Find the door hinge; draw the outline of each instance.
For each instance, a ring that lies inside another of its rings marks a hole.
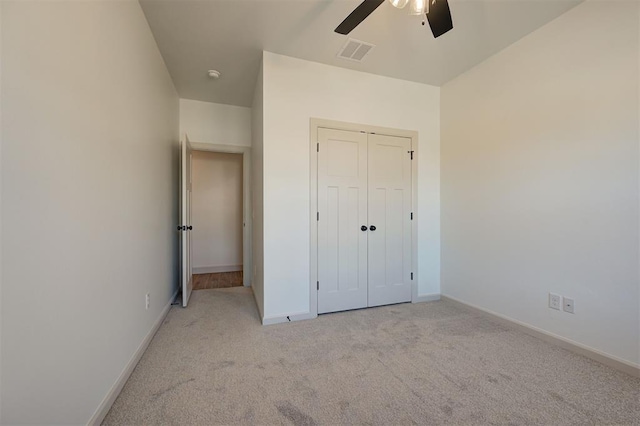
[[[413,272],[411,272],[411,280],[413,280]]]
[[[411,154],[410,155],[411,160],[413,160],[413,156],[414,152],[413,150],[407,152]]]
[[[317,212],[317,221],[319,221],[319,212]]]
[[[317,152],[319,152],[319,143],[317,143]]]
[[[319,290],[319,281],[317,281],[317,290]]]
[[[410,217],[412,221],[413,219],[413,212],[411,212]]]

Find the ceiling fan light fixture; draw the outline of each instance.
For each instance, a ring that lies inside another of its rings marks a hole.
[[[410,5],[409,14],[412,15],[422,15],[426,13],[427,3],[427,1],[431,1],[429,0],[411,0]]]
[[[410,0],[410,15],[425,15],[434,38],[438,38],[449,31],[453,29],[453,23],[451,15],[451,11],[447,0]],[[361,4],[354,9],[335,29],[336,33],[344,35],[348,34],[360,24],[380,6],[386,1],[384,0],[363,0]],[[406,6],[408,0],[389,0],[394,7],[399,8]],[[426,23],[423,18],[423,25]]]
[[[389,0],[390,3],[395,7],[401,9],[405,7],[408,4],[409,0]]]

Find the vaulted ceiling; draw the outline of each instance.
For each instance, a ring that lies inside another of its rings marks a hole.
[[[420,17],[412,16],[386,2],[348,36],[337,35],[333,29],[359,4],[361,0],[139,0],[179,94],[183,98],[243,106],[250,106],[262,50],[341,67],[433,85],[441,85],[552,20],[576,5],[583,0],[449,0],[455,29],[435,40],[427,25],[422,26]],[[362,63],[344,60],[335,56],[350,36],[377,45]],[[208,69],[218,69],[223,75],[217,82],[207,76]]]

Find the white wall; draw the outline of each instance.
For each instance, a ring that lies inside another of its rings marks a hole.
[[[254,96],[252,106],[252,175],[252,216],[253,220],[252,231],[252,256],[253,266],[252,289],[260,313],[261,319],[264,315],[264,242],[263,238],[264,230],[264,225],[263,210],[264,212],[263,183],[263,107],[264,103],[263,94],[263,68],[261,64],[254,91]]]
[[[265,52],[263,58],[264,76],[264,317],[276,317],[309,312],[309,178],[309,121],[311,117],[419,131],[419,180],[418,221],[419,238],[418,249],[419,295],[440,294],[439,133],[439,88],[320,64]]]
[[[2,424],[84,424],[88,422],[174,294],[177,281],[177,177],[178,98],[138,1],[67,2],[2,1],[2,29],[2,201],[2,381]],[[145,293],[151,293],[151,308],[145,311]]]
[[[2,127],[2,103],[1,101],[3,97],[2,80],[2,8],[3,1],[0,1],[0,310],[2,306],[2,243],[1,245],[2,237],[2,194],[1,190],[2,184],[2,134],[3,136]],[[2,377],[2,320],[2,315],[0,311],[0,425],[2,422],[2,403],[1,399]]]
[[[235,154],[199,151],[193,151],[192,188],[193,260],[194,273],[240,271],[243,263],[243,247],[242,243],[243,227],[243,205],[242,201],[243,189],[243,159],[241,154]]]
[[[190,140],[194,142],[242,146],[251,146],[251,108],[191,100],[180,99],[180,134],[187,133]]]
[[[632,363],[639,363],[639,180],[638,124],[639,47],[637,2],[587,2],[582,4],[442,87],[442,245],[443,294],[528,324]],[[575,315],[548,309],[548,291],[575,298]]]

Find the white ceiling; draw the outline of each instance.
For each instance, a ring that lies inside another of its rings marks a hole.
[[[437,39],[432,38],[428,25],[422,26],[420,17],[409,16],[406,9],[400,10],[385,2],[348,36],[337,35],[333,29],[359,4],[361,0],[139,0],[181,98],[244,106],[251,105],[262,50],[341,67],[433,85],[441,85],[577,5],[583,0],[449,0],[454,24],[453,30]],[[360,63],[340,59],[335,56],[349,37],[376,44],[376,48]],[[218,81],[208,79],[208,69],[218,69],[223,75]]]

